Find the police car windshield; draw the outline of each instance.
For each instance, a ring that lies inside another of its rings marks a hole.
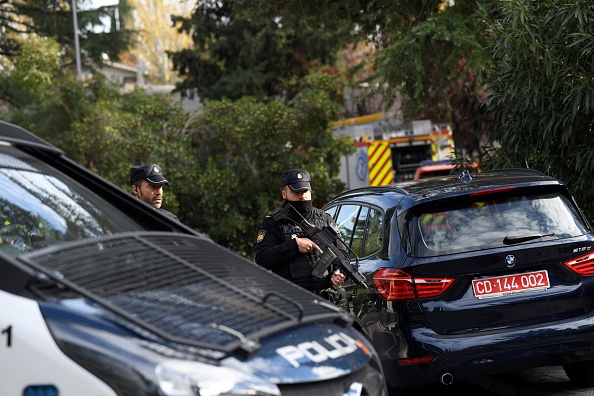
[[[447,254],[473,251],[506,246],[513,244],[532,243],[545,240],[569,238],[585,234],[587,226],[583,224],[576,208],[565,196],[555,193],[518,195],[503,197],[481,197],[480,200],[439,207],[435,202],[430,211],[423,211],[415,214],[408,223],[414,253],[415,257],[427,257]]]
[[[2,146],[0,150],[0,250],[11,255],[37,250],[47,246],[63,242],[103,236],[120,232],[142,230],[141,226],[114,206],[102,199],[95,193],[39,161],[9,146]]]

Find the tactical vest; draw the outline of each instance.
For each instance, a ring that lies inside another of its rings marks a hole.
[[[319,254],[316,250],[311,253],[305,254],[299,253],[289,260],[290,279],[307,278],[311,277],[311,272],[314,266],[319,260]],[[283,241],[287,244],[291,239],[300,238],[306,238],[308,237],[301,227],[290,221],[285,221],[279,224],[283,233]],[[312,215],[308,222],[318,227],[322,227],[328,224],[325,212],[320,209],[312,208]]]

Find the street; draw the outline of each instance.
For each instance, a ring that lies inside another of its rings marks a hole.
[[[554,366],[550,367],[544,367],[487,377],[482,378],[478,381],[472,381],[476,384],[479,384],[487,390],[494,391],[496,395],[533,396],[581,396],[594,395],[594,387],[582,388],[571,383],[561,366]]]
[[[410,388],[394,390],[390,393],[390,396],[423,396],[427,395],[446,396],[499,396],[499,394],[490,392],[483,387],[478,385],[471,381],[462,380],[452,384],[452,385],[447,386],[439,384],[415,388]]]
[[[582,388],[572,385],[561,366],[553,366],[551,367],[544,367],[497,375],[458,381],[449,386],[437,384],[431,386],[399,390],[392,392],[390,396],[414,396],[418,395],[461,396],[577,396],[594,396],[594,387]]]

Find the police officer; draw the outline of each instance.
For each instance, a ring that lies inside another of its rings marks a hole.
[[[163,200],[163,185],[169,185],[169,183],[163,175],[161,167],[156,164],[146,165],[132,166],[130,169],[130,180],[132,192],[136,197],[151,205],[160,212],[179,221],[176,215],[166,210],[161,208]]]
[[[259,228],[255,249],[256,255],[255,259],[258,264],[287,279],[315,293],[325,296],[324,291],[332,286],[339,287],[344,281],[346,276],[339,271],[330,271],[323,279],[317,279],[312,276],[311,272],[322,251],[319,246],[312,241],[298,224],[302,222],[299,217],[277,221],[273,218],[277,211],[265,217]],[[336,225],[331,217],[322,210],[312,206],[311,179],[310,174],[302,169],[290,169],[283,173],[282,178],[283,188],[281,193],[284,200],[282,207],[290,204],[310,223],[318,227],[329,225],[336,229]],[[348,261],[348,253],[343,243],[338,241],[337,246]]]

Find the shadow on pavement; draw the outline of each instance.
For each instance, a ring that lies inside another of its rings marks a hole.
[[[447,386],[439,384],[424,387],[396,389],[391,390],[390,396],[422,396],[426,395],[447,396],[594,396],[594,387],[586,388],[575,385],[570,381],[561,366],[551,366],[476,378],[461,380]]]
[[[483,387],[476,384],[472,381],[462,380],[446,386],[439,384],[428,386],[412,388],[406,388],[392,389],[390,392],[390,396],[424,396],[428,395],[443,396],[498,396],[498,393],[492,393]]]

